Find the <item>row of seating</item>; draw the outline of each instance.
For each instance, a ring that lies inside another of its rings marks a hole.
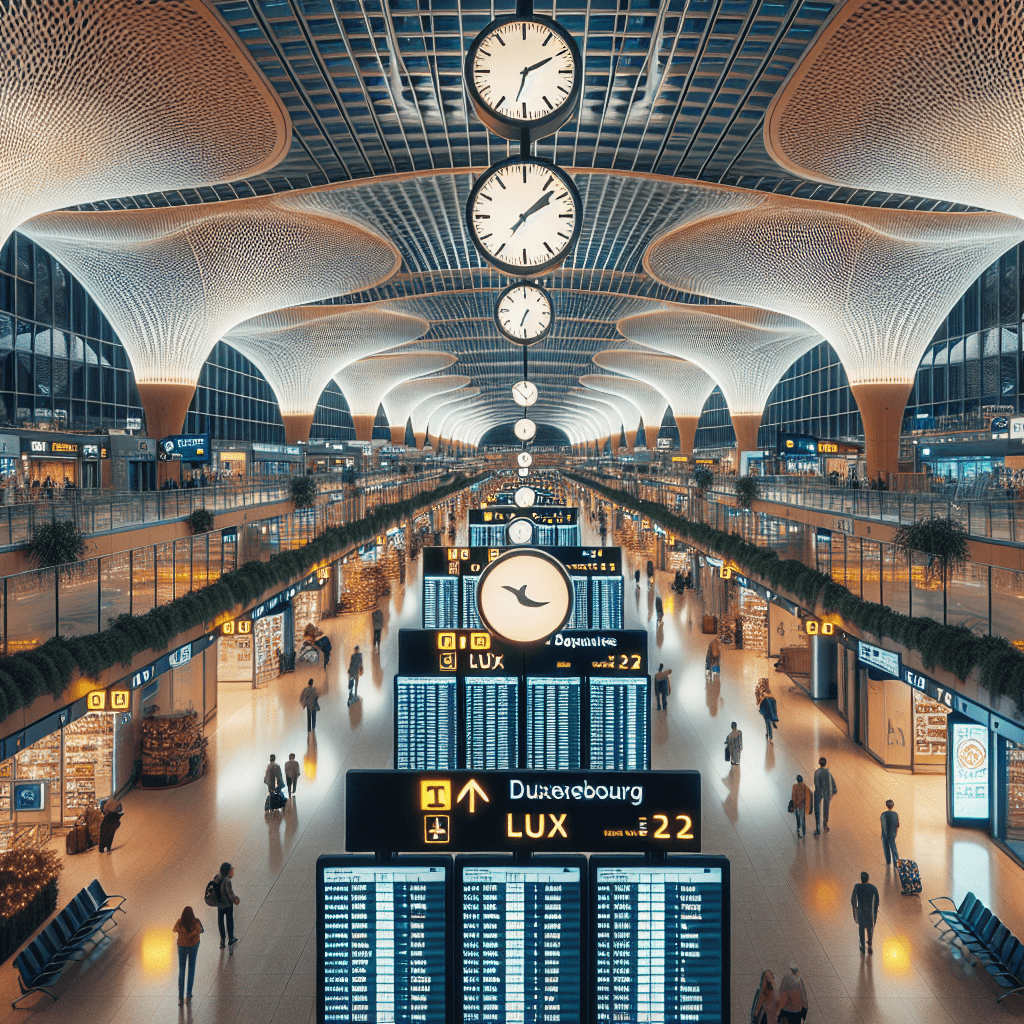
[[[94,880],[71,901],[14,960],[14,967],[18,972],[18,981],[22,994],[11,1003],[14,1008],[29,995],[36,992],[43,992],[56,1001],[57,997],[51,990],[69,964],[84,957],[88,943],[96,945],[108,934],[105,926],[112,920],[116,926],[115,914],[119,909],[122,913],[125,897],[106,894],[99,880]]]
[[[950,942],[957,941],[966,953],[974,958],[977,966],[981,966],[1005,992],[996,999],[998,1004],[1009,995],[1024,992],[1024,946],[973,893],[969,892],[958,907],[950,897],[940,897],[929,901],[935,909],[928,915],[936,917],[932,925],[940,930],[940,937]]]

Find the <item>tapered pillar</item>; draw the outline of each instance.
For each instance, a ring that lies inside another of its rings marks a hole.
[[[757,437],[761,419],[761,413],[754,413],[750,414],[732,414],[731,418],[736,436],[737,459],[735,468],[739,471],[740,461],[739,456],[744,452],[757,451]]]
[[[692,459],[695,435],[699,420],[699,416],[675,416],[674,420],[679,434],[679,449],[682,454]]]
[[[147,435],[156,440],[182,432],[185,419],[195,391],[195,384],[136,382],[144,412]],[[179,479],[181,466],[176,462],[157,462],[157,482],[159,487],[169,479]]]
[[[605,454],[610,440],[610,435],[606,435],[598,440],[597,445],[597,455],[601,456]]]
[[[391,441],[393,445],[404,445],[405,441],[406,430],[405,423],[400,426],[390,425],[390,431]]]
[[[285,427],[286,443],[290,445],[308,442],[315,413],[308,414],[282,414],[282,419]]]
[[[375,415],[360,414],[352,416],[356,435],[356,440],[362,442],[370,442],[372,439],[374,424],[376,417]]]
[[[865,451],[867,462],[867,475],[874,481],[880,472],[884,478],[898,472],[898,462],[901,425],[913,382],[885,382],[877,383],[851,384],[851,388],[861,414],[865,432]]]
[[[422,450],[427,436],[426,431],[420,431],[418,432],[414,432],[415,445],[417,449]]]
[[[624,433],[627,452],[632,455],[635,451],[636,438],[638,431],[637,429],[629,430],[624,429]]]

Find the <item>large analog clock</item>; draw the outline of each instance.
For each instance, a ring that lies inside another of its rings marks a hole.
[[[491,131],[505,139],[519,141],[523,128],[528,129],[533,140],[553,134],[571,117],[578,104],[581,85],[581,56],[576,42],[564,28],[548,17],[537,15],[527,17],[512,15],[496,19],[481,31],[472,44],[466,58],[464,73],[471,100],[480,119]]]
[[[534,489],[528,486],[521,486],[515,492],[513,498],[515,505],[520,508],[529,508],[534,506],[536,499],[536,493]]]
[[[525,380],[521,380],[512,386],[512,396],[517,405],[526,408],[532,406],[537,401],[538,395],[538,389],[532,382]]]
[[[563,627],[572,614],[574,595],[572,583],[563,565],[546,552],[537,549],[511,550],[489,563],[479,577],[476,593],[478,614],[485,628],[497,636],[512,643],[529,644],[541,642]]]
[[[515,422],[513,429],[516,437],[522,441],[530,441],[535,437],[537,429],[536,424],[531,420],[527,418],[521,418]]]
[[[532,158],[513,157],[494,164],[480,176],[470,192],[467,203],[468,228],[474,245],[484,260],[501,272],[513,276],[533,276],[544,273],[560,265],[574,248],[581,230],[581,200],[574,182],[562,169]]]
[[[517,517],[510,522],[506,530],[506,536],[510,545],[519,546],[528,545],[532,543],[534,535],[534,525],[530,520],[524,517]]]
[[[532,456],[529,452],[523,451],[518,453],[517,458],[518,466],[522,468],[527,468],[531,466],[533,461]]]
[[[495,321],[500,333],[512,343],[528,347],[540,342],[549,333],[553,323],[553,305],[550,294],[542,287],[527,281],[520,281],[509,286],[499,295],[495,309]]]

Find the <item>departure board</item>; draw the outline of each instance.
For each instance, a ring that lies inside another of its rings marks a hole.
[[[650,706],[648,677],[591,677],[589,691],[590,751],[589,768],[605,770],[644,770],[650,768],[649,729]]]
[[[476,593],[479,577],[467,575],[462,577],[462,602],[463,612],[462,616],[463,622],[461,628],[472,629],[479,629],[483,628],[478,612],[476,600]]]
[[[506,523],[502,522],[498,524],[469,524],[469,537],[470,545],[485,547],[495,545],[502,545],[506,543]]]
[[[545,547],[555,546],[557,543],[557,534],[556,527],[544,525],[535,525],[535,545]]]
[[[561,677],[526,677],[527,721],[526,725],[527,753],[525,768],[533,770],[573,770],[581,768],[581,678]]]
[[[459,576],[425,576],[423,582],[423,627],[444,629],[459,628]]]
[[[729,993],[730,947],[729,922],[729,865],[724,857],[669,858],[663,865],[645,865],[637,859],[594,856],[591,860],[591,981],[592,1019],[600,1024],[620,1021],[713,1024],[728,1024],[730,1012]]]
[[[571,576],[574,593],[574,600],[573,609],[570,619],[564,628],[584,630],[590,628],[588,597],[588,579],[584,576]]]
[[[324,856],[317,861],[318,911],[318,980],[319,1020],[325,1024],[349,1024],[353,1022],[380,1022],[384,1024],[411,1021],[446,1024],[449,995],[448,962],[449,935],[448,924],[451,862],[448,857],[421,857],[379,866],[362,857]]]
[[[590,606],[590,629],[621,629],[623,625],[623,580],[621,576],[592,576],[590,583],[591,587]]]
[[[584,932],[586,861],[585,857],[540,857],[526,865],[485,857],[458,857],[456,861],[456,907],[459,929],[456,939],[456,1020],[464,1024],[539,1024],[543,1022],[582,1022],[584,1006]]]
[[[579,525],[560,525],[556,527],[556,535],[555,544],[562,546],[574,546],[581,544]]]
[[[457,768],[457,728],[456,724],[457,698],[455,677],[433,676],[422,677],[395,676],[395,768],[417,770]]]
[[[487,677],[465,677],[466,769],[506,770],[518,767],[519,747],[518,736],[519,677]]]

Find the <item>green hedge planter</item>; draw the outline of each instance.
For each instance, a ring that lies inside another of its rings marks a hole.
[[[312,567],[353,545],[366,542],[393,522],[482,480],[487,473],[468,479],[460,475],[438,488],[392,505],[380,506],[362,520],[328,529],[299,549],[281,553],[264,562],[252,561],[221,577],[217,582],[140,616],[120,615],[107,630],[87,636],[69,638],[55,637],[32,651],[0,658],[0,721],[47,693],[56,698],[60,696],[78,669],[85,676],[94,676],[118,663],[127,667],[137,655],[147,650],[165,650],[177,635],[209,622],[238,605],[253,603],[266,591],[307,573]]]
[[[980,684],[994,696],[1008,696],[1024,714],[1024,654],[1000,636],[977,636],[963,626],[945,626],[930,618],[908,616],[855,595],[828,575],[793,559],[782,559],[773,551],[746,542],[740,535],[727,533],[703,523],[697,523],[672,513],[657,503],[641,499],[575,474],[565,473],[567,477],[648,518],[675,535],[690,540],[733,560],[749,574],[760,576],[777,589],[789,591],[813,609],[820,599],[825,613],[836,613],[865,632],[889,639],[919,653],[926,668],[939,666],[963,681],[976,668],[980,670]]]

